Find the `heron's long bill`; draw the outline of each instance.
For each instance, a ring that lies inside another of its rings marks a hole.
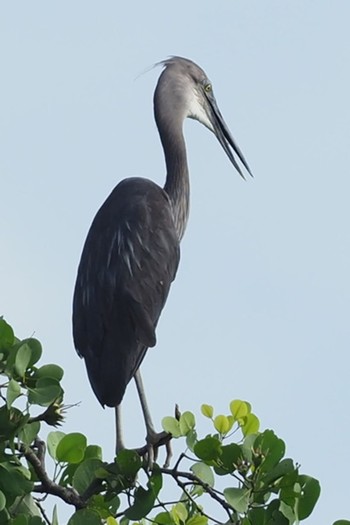
[[[214,96],[208,97],[208,98],[208,99],[211,110],[211,121],[213,126],[213,130],[215,134],[230,160],[240,175],[245,179],[244,175],[241,169],[234,156],[233,152],[236,154],[249,174],[253,176],[248,164],[243,155],[240,149],[236,143],[229,130],[219,109]]]

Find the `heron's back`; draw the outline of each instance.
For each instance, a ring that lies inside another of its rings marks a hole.
[[[91,385],[101,405],[114,406],[120,404],[127,385],[140,365],[147,349],[156,343],[155,328],[167,297],[171,283],[175,276],[179,260],[179,245],[175,229],[170,202],[165,191],[150,180],[139,178],[131,178],[123,181],[115,188],[95,216],[87,237],[79,266],[73,301],[73,334],[75,346],[80,356],[84,357]]]

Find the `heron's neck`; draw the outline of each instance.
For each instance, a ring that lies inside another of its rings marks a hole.
[[[175,227],[180,241],[185,231],[189,214],[189,199],[190,195],[189,180],[189,174],[187,161],[186,148],[182,128],[182,122],[179,126],[170,130],[169,128],[160,131],[165,157],[167,173],[164,189],[167,193],[171,201],[173,211]]]

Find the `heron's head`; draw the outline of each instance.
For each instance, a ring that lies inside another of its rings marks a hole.
[[[247,171],[252,176],[249,166],[231,134],[218,107],[213,91],[212,85],[205,72],[196,64],[190,60],[180,57],[172,57],[159,63],[165,68],[159,78],[154,97],[154,105],[157,124],[169,126],[174,123],[181,122],[187,117],[194,119],[200,122],[214,133],[234,166],[240,175],[244,178],[243,172],[234,155],[235,153]]]

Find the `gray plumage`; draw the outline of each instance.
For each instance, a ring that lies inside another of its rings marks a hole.
[[[80,356],[84,358],[92,388],[101,404],[114,407],[121,403],[127,385],[138,369],[148,348],[156,344],[156,327],[179,263],[179,244],[186,227],[189,211],[189,176],[182,121],[187,117],[198,120],[210,129],[217,137],[229,158],[242,177],[243,172],[235,157],[235,153],[245,169],[251,175],[249,167],[231,135],[217,106],[211,85],[204,71],[192,61],[178,57],[173,57],[161,63],[164,68],[158,81],[154,96],[154,113],[164,152],[166,167],[166,180],[164,189],[149,180],[141,178],[125,179],[117,185],[100,209],[93,221],[85,243],[79,266],[73,301],[73,333],[75,346]]]

